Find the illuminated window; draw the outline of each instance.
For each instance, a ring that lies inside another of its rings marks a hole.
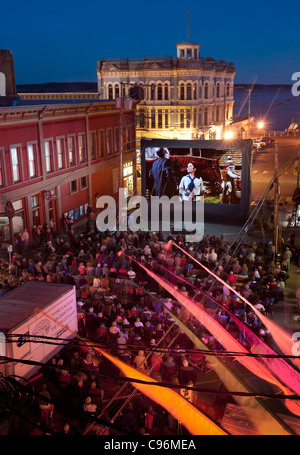
[[[28,166],[29,176],[30,179],[36,176],[37,176],[37,159],[36,148],[36,144],[27,144]]]
[[[45,152],[46,168],[46,172],[48,173],[53,171],[53,159],[52,146],[52,142],[47,140],[45,142]]]
[[[56,141],[57,158],[58,164],[58,169],[63,169],[64,167],[64,139],[62,138],[58,138]]]
[[[86,150],[85,139],[85,135],[83,134],[79,134],[78,137],[78,143],[79,161],[81,163],[86,162]]]
[[[113,99],[113,88],[112,84],[109,84],[108,87],[108,99],[111,100]]]
[[[75,139],[73,136],[69,136],[67,140],[68,146],[68,152],[69,162],[69,166],[73,166],[76,164],[75,155]]]

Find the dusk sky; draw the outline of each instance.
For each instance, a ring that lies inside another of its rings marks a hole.
[[[187,18],[189,9],[189,41],[201,43],[200,52],[201,56],[234,62],[237,71],[234,83],[291,84],[292,73],[300,71],[299,2],[291,1],[285,4],[282,0],[241,2],[236,0],[229,2],[217,0],[205,3],[198,0],[182,2],[176,0],[141,2],[136,0],[125,2],[117,0],[109,2],[87,0],[80,2],[76,0],[53,0],[49,2],[32,1],[26,2],[17,0],[13,2],[6,2],[2,11],[0,35],[2,49],[9,49],[13,53],[17,84],[52,82],[71,82],[76,81],[97,82],[96,62],[102,58],[119,57],[170,56],[176,57],[176,44],[187,40],[188,36]]]

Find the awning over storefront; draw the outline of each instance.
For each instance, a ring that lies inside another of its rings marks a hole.
[[[300,188],[297,188],[294,193],[293,198],[292,196],[292,201],[296,204],[300,204]]]

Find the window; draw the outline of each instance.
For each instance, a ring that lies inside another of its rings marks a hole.
[[[208,125],[208,111],[206,108],[204,111],[204,125]]]
[[[186,127],[189,128],[190,128],[191,124],[191,111],[189,110],[187,110],[186,115]]]
[[[203,110],[199,109],[198,114],[198,128],[201,124],[202,126],[202,111]]]
[[[194,59],[197,59],[197,49],[194,49]]]
[[[185,112],[181,111],[180,116],[180,128],[184,128],[184,117],[185,119],[184,113]]]
[[[180,100],[184,100],[185,98],[185,88],[183,83],[181,83],[180,88]]]
[[[77,180],[74,180],[70,182],[70,189],[71,193],[73,193],[77,191]]]
[[[20,147],[12,147],[10,151],[11,153],[12,168],[13,178],[13,182],[17,182],[21,181],[21,177],[20,160]]]
[[[86,162],[86,150],[85,139],[85,135],[83,134],[79,134],[78,137],[78,143],[79,161],[81,163]]]
[[[195,108],[193,111],[193,126],[196,127],[197,127],[197,112]]]
[[[208,84],[205,84],[204,87],[204,98],[207,99],[208,99]]]
[[[109,155],[113,153],[113,137],[111,128],[106,130],[107,144],[107,155]]]
[[[120,129],[118,126],[114,128],[114,152],[117,153],[119,152],[119,135]]]
[[[139,127],[141,128],[145,128],[145,111],[144,109],[140,109],[139,112]]]
[[[36,148],[36,144],[27,144],[28,165],[29,178],[33,178],[33,177],[37,176],[37,159]]]
[[[193,99],[196,100],[197,100],[197,84],[195,83],[193,87]]]
[[[150,88],[151,94],[151,95],[150,99],[153,100],[155,99],[155,86],[153,83]]]
[[[108,87],[108,99],[111,100],[113,99],[113,88],[112,84],[109,84]]]
[[[58,138],[56,141],[57,158],[58,164],[58,169],[63,169],[64,167],[64,139],[62,138]]]
[[[157,100],[161,100],[163,99],[162,95],[163,93],[163,89],[162,84],[158,84],[157,89]]]
[[[156,110],[152,109],[151,118],[151,128],[155,129],[156,126],[155,111]]]
[[[169,115],[168,111],[165,111],[165,128],[169,128]]]
[[[120,91],[118,83],[115,87],[115,96],[117,99],[120,95],[119,96]]]
[[[75,140],[74,136],[69,136],[67,140],[68,144],[68,152],[69,162],[69,166],[73,166],[76,164],[75,155]]]
[[[199,89],[199,91],[198,98],[201,99],[202,92],[202,88],[200,84]]]
[[[168,84],[165,84],[164,89],[164,98],[165,100],[169,100],[169,88]]]
[[[190,49],[187,49],[187,58],[190,59],[192,58],[192,49],[188,48]]]
[[[0,149],[0,187],[6,186],[5,185],[5,163],[3,155],[4,151]]]
[[[187,98],[185,99],[189,100],[192,100],[192,85],[193,84],[189,83],[187,85]]]
[[[220,118],[220,108],[218,105],[216,108],[216,121],[219,122]]]
[[[48,173],[53,171],[53,159],[52,146],[52,142],[48,140],[46,140],[45,143],[45,150],[46,168],[46,172]]]
[[[220,96],[220,84],[217,84],[216,89],[216,97],[219,98]]]
[[[100,158],[105,156],[105,134],[104,130],[99,130],[98,133],[98,150],[99,156]]]
[[[230,94],[230,86],[229,82],[226,86],[226,95],[229,96]]]
[[[163,124],[162,126],[162,122],[163,116],[162,111],[160,108],[158,111],[158,124],[157,126],[158,128],[162,128]]]
[[[97,156],[97,146],[96,137],[96,133],[95,131],[91,131],[90,134],[90,144],[91,156],[91,160],[95,160]]]
[[[87,188],[87,177],[85,176],[81,178],[80,181],[80,188],[83,189]]]
[[[180,52],[180,58],[184,58],[184,49],[181,49]]]

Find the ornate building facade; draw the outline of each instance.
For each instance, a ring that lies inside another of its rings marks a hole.
[[[227,126],[232,122],[234,100],[233,100],[235,68],[233,63],[227,63],[223,60],[217,61],[213,58],[199,56],[200,43],[183,42],[177,45],[177,57],[146,57],[142,59],[103,59],[97,62],[97,77],[100,99],[112,100],[121,97],[131,97],[138,99],[136,133],[137,141],[143,137],[178,139],[223,139]]]

